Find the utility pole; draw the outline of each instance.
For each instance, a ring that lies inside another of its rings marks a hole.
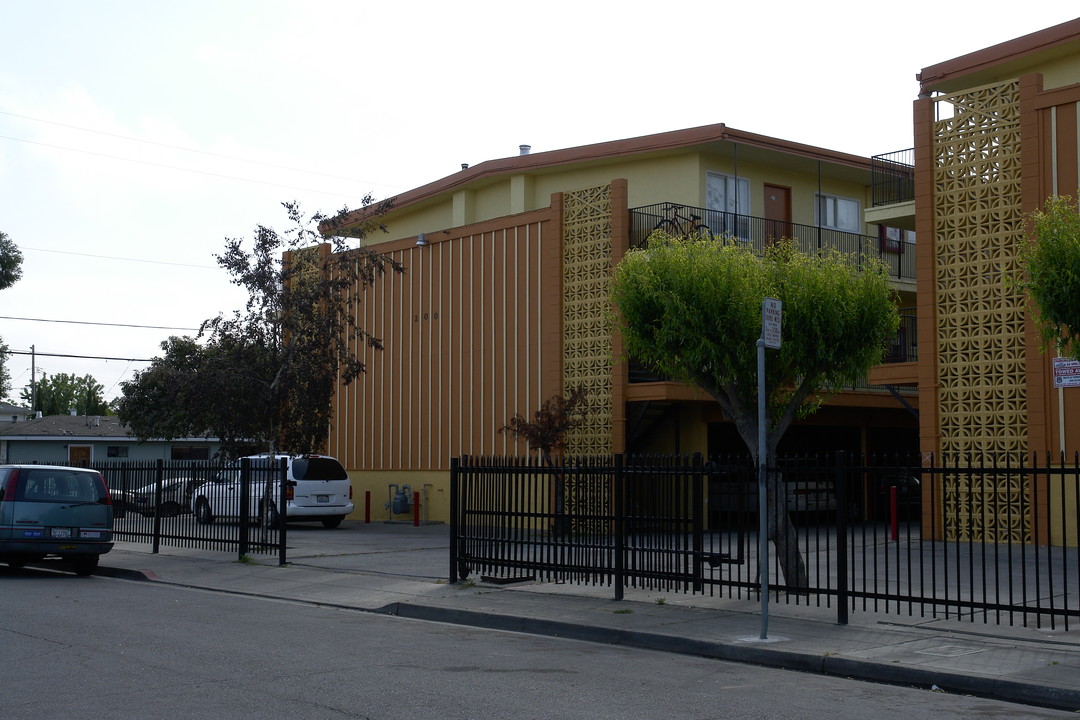
[[[35,409],[36,395],[36,365],[35,346],[31,345],[31,407],[30,409],[32,413]]]

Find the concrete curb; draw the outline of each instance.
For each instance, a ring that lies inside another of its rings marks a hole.
[[[93,574],[99,576],[138,581],[161,581],[152,571],[144,570],[134,570],[123,568],[116,568],[99,566]]]
[[[878,683],[929,689],[935,686],[944,692],[974,696],[1057,709],[1076,711],[1080,706],[1080,692],[980,676],[969,676],[945,671],[871,662],[835,656],[822,656],[770,647],[696,640],[663,634],[584,625],[525,617],[434,607],[411,603],[392,603],[375,611],[383,614],[419,620],[506,631],[653,650],[833,676],[838,676]]]

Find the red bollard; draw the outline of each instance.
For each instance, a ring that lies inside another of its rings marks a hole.
[[[890,513],[891,537],[893,541],[898,541],[898,516],[897,493],[897,488],[895,485],[890,487]]]
[[[413,523],[414,527],[420,527],[420,492],[414,492],[413,505]]]
[[[370,491],[365,491],[365,524],[370,524],[371,520],[371,495]]]

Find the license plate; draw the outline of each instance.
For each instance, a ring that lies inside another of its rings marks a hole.
[[[330,499],[328,495],[316,495],[316,503],[329,503]]]
[[[55,538],[69,538],[73,537],[71,528],[50,528],[50,537]]]

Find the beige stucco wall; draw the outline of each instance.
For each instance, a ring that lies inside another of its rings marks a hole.
[[[365,504],[370,500],[370,519],[373,524],[390,520],[406,522],[412,521],[412,515],[392,515],[386,506],[392,499],[395,489],[391,485],[402,488],[409,485],[411,498],[413,492],[421,492],[421,519],[430,522],[449,522],[449,496],[450,474],[445,471],[348,471],[353,490],[354,511],[349,518],[362,521],[365,517]],[[422,504],[427,501],[426,513]]]
[[[1075,84],[1080,76],[1080,56],[1073,55],[1059,58],[1032,69],[1043,74],[1044,89],[1050,89]]]
[[[706,173],[715,172],[746,179],[749,185],[750,215],[763,215],[763,184],[768,183],[792,188],[792,221],[804,225],[816,225],[815,196],[819,192],[858,200],[864,209],[869,201],[869,172],[857,181],[837,179],[825,163],[819,178],[817,163],[801,158],[797,163],[789,156],[778,153],[768,154],[768,162],[740,158],[737,153],[692,148],[676,152],[593,162],[581,162],[558,168],[481,179],[474,184],[426,201],[392,211],[384,220],[390,233],[373,235],[370,242],[379,243],[439,232],[451,228],[547,207],[553,193],[577,191],[606,184],[613,178],[625,178],[627,182],[628,204],[631,208],[667,201],[698,207],[706,205]],[[845,175],[859,175],[848,171]]]

